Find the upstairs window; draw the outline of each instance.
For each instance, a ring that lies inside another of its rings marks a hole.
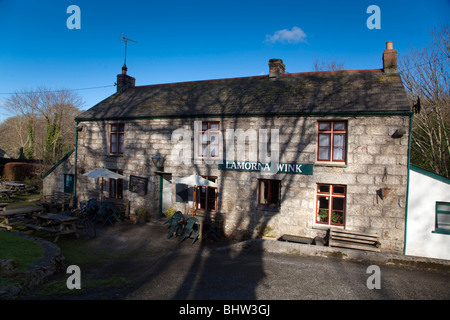
[[[317,161],[341,162],[346,162],[347,138],[347,123],[344,121],[318,121],[318,150]]]
[[[220,126],[220,122],[216,121],[211,121],[209,122],[203,121],[201,125],[201,131],[199,139],[200,143],[198,147],[198,152],[200,157],[219,157],[219,144]]]
[[[113,154],[123,154],[124,146],[124,124],[111,124],[110,127],[110,153]]]

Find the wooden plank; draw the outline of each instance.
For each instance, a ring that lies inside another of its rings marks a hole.
[[[375,246],[377,246],[378,242],[378,241],[358,239],[351,239],[343,237],[333,237],[332,240],[342,241],[351,242],[355,242],[359,243],[364,244]]]
[[[32,207],[28,207],[13,209],[6,210],[4,211],[0,211],[0,216],[5,216],[19,214],[25,214],[30,213],[43,211],[43,208],[39,206],[36,206]]]
[[[371,237],[357,236],[353,235],[339,234],[330,234],[330,236],[331,238],[336,237],[346,238],[350,240],[353,239],[357,239],[369,241],[374,241],[376,242],[380,239],[377,237]]]
[[[0,227],[6,228],[7,230],[11,230],[12,228],[13,227],[8,224],[10,223],[6,224],[2,222],[1,224],[0,222]]]
[[[59,233],[60,231],[56,229],[45,227],[37,225],[30,224],[26,224],[26,227],[31,228],[36,230],[40,230],[49,232],[54,233]]]
[[[330,233],[339,234],[353,235],[357,236],[372,237],[377,238],[380,236],[376,234],[372,234],[366,233],[353,231],[345,230],[330,229]]]
[[[361,232],[344,230],[338,230],[330,229],[330,234],[329,247],[338,247],[354,249],[379,252],[381,250],[379,248],[380,244],[379,240],[379,236],[374,234],[369,234]]]
[[[357,244],[353,243],[347,243],[349,242],[344,243],[339,241],[334,240],[330,240],[330,246],[335,247],[339,247],[346,248],[363,250],[370,251],[380,252],[380,248],[374,246],[362,245]]]
[[[361,235],[349,234],[345,232],[339,232],[331,231],[330,233],[330,237],[335,237],[337,236],[342,237],[346,237],[350,239],[362,239],[370,241],[378,241],[379,237],[380,236],[371,236]]]
[[[334,241],[333,242],[331,245],[333,247],[337,247],[351,249],[362,250],[369,251],[380,252],[380,248],[372,246],[363,245],[359,245],[352,243],[342,243]]]
[[[308,244],[311,244],[313,240],[312,238],[307,238],[307,237],[292,235],[286,234],[282,236],[281,237],[280,239],[285,241],[292,242]]]
[[[358,236],[341,234],[331,234],[330,237],[333,238],[344,238],[349,240],[350,242],[352,239],[359,240],[363,240],[371,242],[378,242],[379,238]]]

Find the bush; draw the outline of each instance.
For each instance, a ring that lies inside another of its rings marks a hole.
[[[147,213],[147,209],[143,207],[140,208],[136,210],[135,209],[135,214],[140,217],[146,217]]]
[[[11,162],[5,165],[3,172],[3,179],[11,181],[23,181],[28,179],[39,178],[42,174],[42,173],[47,167],[40,164],[29,163]]]
[[[163,213],[167,218],[169,218],[175,213],[175,209],[171,206]]]

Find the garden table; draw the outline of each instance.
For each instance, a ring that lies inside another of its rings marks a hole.
[[[55,234],[56,236],[54,242],[58,240],[60,235],[69,234],[75,234],[78,239],[79,235],[77,231],[76,224],[78,218],[73,216],[64,215],[51,213],[40,213],[33,216],[36,220],[34,224],[27,224],[26,227],[37,230],[39,230]]]
[[[17,225],[25,223],[30,219],[34,213],[40,212],[44,209],[40,206],[35,206],[31,207],[27,207],[7,210],[0,211],[0,227],[6,228],[8,230]]]

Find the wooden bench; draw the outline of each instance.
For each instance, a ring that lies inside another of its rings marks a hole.
[[[32,229],[44,231],[52,233],[59,233],[59,230],[49,227],[39,226],[41,225],[30,224],[26,224],[25,226]]]
[[[283,234],[279,239],[279,240],[289,242],[293,242],[297,243],[308,244],[308,245],[312,244],[313,240],[312,238],[287,234]]]
[[[361,232],[345,230],[330,229],[329,238],[329,247],[337,247],[354,249],[372,251],[379,252],[381,251],[380,247],[379,236],[375,234],[370,234]]]
[[[70,205],[70,203],[72,199],[72,193],[56,192],[50,195],[44,195],[44,202],[47,201],[51,203],[51,206],[56,207],[57,210],[64,211],[65,208]]]

